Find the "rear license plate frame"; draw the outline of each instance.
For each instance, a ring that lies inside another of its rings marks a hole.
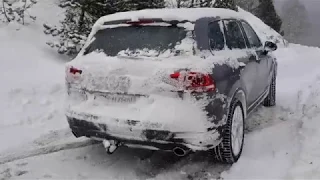
[[[109,93],[111,94],[94,94],[94,99],[100,101],[101,99],[101,102],[109,104],[133,104],[137,102],[137,101],[142,97],[138,95],[124,94],[116,94],[118,93],[113,94]]]

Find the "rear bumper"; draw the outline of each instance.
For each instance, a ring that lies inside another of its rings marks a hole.
[[[217,131],[213,131],[202,133],[200,137],[198,133],[187,132],[183,133],[178,133],[162,130],[154,130],[148,129],[142,130],[138,135],[125,136],[111,132],[109,129],[112,128],[105,124],[98,123],[94,123],[90,121],[83,120],[67,116],[68,123],[73,133],[76,137],[81,137],[83,136],[91,138],[96,138],[110,140],[116,140],[129,146],[134,145],[132,146],[149,149],[168,151],[171,151],[177,147],[187,150],[196,151],[205,151],[213,148],[218,145],[221,141],[220,135]],[[125,130],[130,131],[130,128]]]

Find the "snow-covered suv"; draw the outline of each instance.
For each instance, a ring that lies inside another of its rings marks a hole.
[[[207,151],[213,153],[216,159],[225,162],[232,163],[238,160],[243,149],[245,119],[262,103],[266,106],[275,106],[275,89],[277,64],[270,52],[277,49],[277,44],[268,41],[263,44],[250,24],[236,12],[224,9],[205,8],[195,9],[167,9],[147,10],[118,13],[100,18],[94,26],[87,43],[77,57],[66,65],[66,82],[68,94],[68,105],[66,115],[73,134],[77,137],[84,136],[101,140],[111,154],[118,146],[123,145],[135,148],[144,148],[154,150],[172,151],[179,156],[185,156],[188,152],[201,151]]]

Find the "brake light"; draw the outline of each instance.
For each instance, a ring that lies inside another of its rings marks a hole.
[[[172,74],[170,74],[170,76],[171,78],[176,80],[183,84],[186,90],[189,90],[193,92],[205,92],[214,91],[216,87],[215,88],[215,83],[211,76],[209,74],[205,74],[196,72],[188,72],[184,73],[176,72]]]
[[[82,74],[82,70],[72,67],[70,67],[69,72],[69,73],[74,74],[78,74],[76,73]]]
[[[150,24],[155,22],[152,20],[144,19],[140,19],[142,20],[134,21],[127,21],[126,24],[135,25],[146,24]]]

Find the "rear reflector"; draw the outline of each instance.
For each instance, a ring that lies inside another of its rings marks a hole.
[[[169,76],[173,79],[177,80],[179,83],[180,85],[181,83],[184,85],[185,89],[193,92],[207,92],[214,91],[216,87],[215,86],[214,80],[212,78],[209,74],[205,74],[196,72],[190,72],[184,73],[176,72],[172,74]]]

